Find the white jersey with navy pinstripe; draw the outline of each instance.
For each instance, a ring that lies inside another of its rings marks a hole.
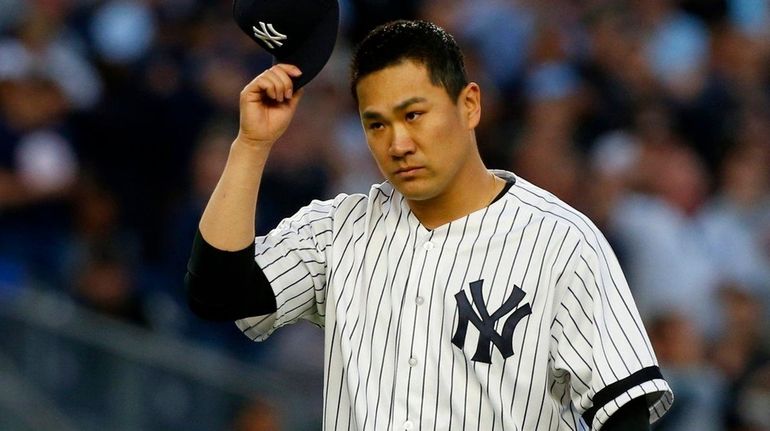
[[[256,238],[255,259],[269,279],[277,298],[277,313],[237,320],[238,327],[250,338],[263,341],[274,329],[304,318],[325,327],[324,430],[570,430],[599,429],[618,408],[635,397],[646,396],[652,421],[662,416],[672,403],[672,392],[657,368],[657,361],[613,251],[597,228],[587,218],[545,191],[504,171],[493,172],[515,183],[505,195],[487,207],[432,230],[422,227],[402,196],[388,182],[373,187],[368,195],[341,195],[330,201],[314,201],[265,236]]]

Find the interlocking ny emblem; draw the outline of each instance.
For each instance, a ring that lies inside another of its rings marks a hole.
[[[258,28],[255,26],[252,27],[254,32],[255,37],[259,38],[268,45],[272,49],[276,47],[272,44],[279,46],[283,46],[282,40],[287,40],[288,38],[286,35],[282,34],[275,30],[272,24],[266,24],[260,21],[259,24],[261,28]]]
[[[459,321],[457,329],[451,341],[456,346],[463,350],[469,321],[478,329],[480,333],[476,350],[472,360],[489,364],[491,360],[491,341],[497,348],[505,359],[513,355],[513,334],[516,326],[520,320],[531,313],[531,308],[528,303],[514,311],[506,320],[501,335],[495,331],[495,323],[511,311],[515,309],[525,296],[525,292],[515,285],[511,294],[500,308],[490,315],[484,302],[482,294],[483,279],[470,283],[471,296],[479,314],[478,316],[473,309],[464,291],[458,292],[455,296],[458,305]]]

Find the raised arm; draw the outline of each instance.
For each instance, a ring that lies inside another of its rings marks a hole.
[[[271,313],[276,310],[276,299],[267,278],[254,261],[255,218],[258,192],[265,164],[272,146],[286,130],[297,108],[302,93],[292,94],[292,78],[302,74],[295,66],[278,64],[265,71],[244,87],[240,97],[240,130],[232,145],[224,171],[203,213],[193,245],[185,281],[190,308],[200,317],[212,320],[236,320],[244,317]]]
[[[230,251],[240,250],[252,244],[255,236],[254,227],[258,191],[266,161],[273,144],[286,130],[296,110],[301,94],[293,95],[291,77],[299,76],[300,70],[293,66],[278,64],[265,71],[244,87],[240,97],[240,126],[239,133],[232,145],[225,169],[205,209],[199,225],[202,236],[210,244],[218,249]]]

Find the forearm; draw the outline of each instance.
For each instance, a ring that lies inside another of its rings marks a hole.
[[[236,138],[231,147],[226,166],[201,218],[199,226],[203,238],[214,247],[221,250],[232,251],[242,250],[253,243],[255,235],[254,228],[259,187],[269,152],[269,147],[265,146],[259,147],[252,145],[246,144]]]

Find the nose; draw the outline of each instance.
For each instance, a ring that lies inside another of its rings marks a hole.
[[[389,154],[395,158],[402,158],[415,152],[415,143],[408,131],[405,127],[396,126],[394,129],[391,143],[389,147]]]

